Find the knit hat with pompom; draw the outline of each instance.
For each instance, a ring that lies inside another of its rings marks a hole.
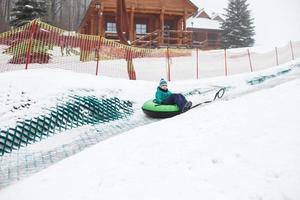
[[[160,87],[165,85],[166,86],[167,86],[167,82],[162,78],[161,77],[159,84]]]

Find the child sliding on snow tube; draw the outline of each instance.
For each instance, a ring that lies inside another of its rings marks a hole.
[[[181,113],[185,112],[191,108],[192,104],[192,102],[186,100],[186,98],[181,94],[180,93],[178,94],[173,93],[168,90],[167,82],[162,78],[160,81],[159,86],[158,85],[155,97],[156,95],[156,103],[161,104],[177,104]]]

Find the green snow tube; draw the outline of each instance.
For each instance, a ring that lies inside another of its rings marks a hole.
[[[143,112],[148,116],[154,118],[167,118],[172,117],[176,115],[180,114],[179,108],[176,104],[172,105],[164,105],[155,103],[155,99],[152,99],[145,102],[142,107]]]

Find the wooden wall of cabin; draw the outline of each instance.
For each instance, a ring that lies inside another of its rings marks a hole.
[[[142,22],[147,24],[147,33],[150,33],[156,30],[161,29],[163,24],[168,25],[168,20],[174,20],[171,25],[171,29],[176,30],[185,30],[185,19],[192,14],[197,11],[197,7],[189,3],[189,1],[180,0],[176,1],[172,0],[126,0],[127,7],[131,32],[130,37],[131,41],[136,39],[136,22]],[[95,8],[95,3],[91,3],[91,4],[88,10],[80,28],[81,33],[96,35],[98,28],[101,35],[104,36],[107,34],[105,32],[107,28],[107,22],[114,21],[115,16],[116,4],[116,0],[101,0],[101,12],[103,14],[98,22],[97,18],[98,16],[97,11]],[[166,23],[162,23],[161,18],[165,19]],[[134,17],[134,24],[131,23]],[[118,39],[113,37],[112,37],[112,39]]]
[[[99,17],[99,23],[97,20],[97,15],[91,15],[86,22],[86,25],[80,29],[81,33],[96,35],[97,31],[97,21],[99,24],[99,33],[103,36],[108,35],[105,33],[107,29],[107,24],[108,22],[115,23],[115,13],[111,12],[105,12],[107,13],[103,13],[101,17]],[[132,29],[131,31],[133,36],[133,40],[137,39],[136,30],[136,24],[147,24],[147,31],[145,32],[149,33],[153,32],[159,29],[161,30],[161,26],[160,15],[156,14],[144,14],[134,13],[134,24],[133,26],[129,25]],[[180,16],[169,16],[167,14],[164,18],[164,24],[166,29],[167,26],[169,30],[182,30],[182,24],[183,18]],[[108,33],[109,37],[107,38],[116,39],[113,35],[114,34]]]
[[[193,43],[196,45],[203,43],[205,47],[206,48],[213,49],[222,47],[221,46],[221,32],[218,30],[213,30],[197,29],[193,28],[195,29],[188,29],[189,31],[193,31]]]

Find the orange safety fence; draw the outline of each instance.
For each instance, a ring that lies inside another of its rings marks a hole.
[[[72,55],[73,67],[75,62],[80,63],[95,62],[120,59],[128,61],[138,58],[150,57],[165,58],[166,54],[166,49],[150,49],[127,46],[111,40],[98,36],[87,35],[66,31],[42,22],[38,20],[35,20],[23,26],[4,33],[0,34],[1,53],[7,55],[6,60],[8,61],[4,63],[5,58],[2,58],[2,63],[0,60],[0,71],[10,71],[22,66],[17,67],[8,64],[25,64],[24,68],[28,70],[28,65],[33,63],[44,64],[54,64],[57,68],[59,61],[66,64],[71,60],[63,58]],[[185,56],[191,53],[188,51],[179,51],[175,49],[170,51],[170,56]],[[60,68],[72,69],[72,67],[61,66]],[[87,69],[92,67],[86,65]],[[98,70],[94,71],[98,75]],[[48,65],[44,65],[44,67],[49,67]]]
[[[23,26],[0,34],[0,72],[4,72],[24,69],[47,68],[56,68],[78,72],[122,78],[146,80],[159,80],[162,76],[170,81],[175,80],[194,79],[206,77],[230,75],[241,73],[256,71],[282,64],[300,57],[300,42],[289,42],[286,46],[261,51],[251,48],[203,51],[198,49],[189,49],[169,48],[151,49],[134,47],[121,44],[115,41],[106,39],[100,36],[88,35],[63,30],[40,21],[41,20],[35,20]]]

